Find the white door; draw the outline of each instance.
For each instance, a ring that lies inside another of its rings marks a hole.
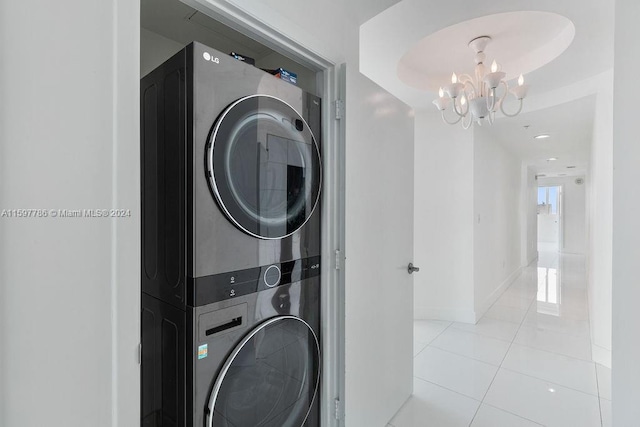
[[[413,115],[407,106],[394,98],[354,69],[346,70],[346,129],[345,248],[346,252],[345,293],[346,376],[345,381],[345,425],[349,427],[384,427],[411,394],[412,390],[413,358],[412,340],[413,322],[413,275],[408,274],[407,267],[413,256],[413,161],[414,127]]]

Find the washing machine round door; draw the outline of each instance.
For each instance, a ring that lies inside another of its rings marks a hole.
[[[255,328],[238,344],[222,367],[215,382],[209,399],[206,427],[250,426],[255,427],[301,427],[307,418],[317,393],[320,377],[320,350],[317,338],[310,326],[302,319],[292,316],[279,316],[266,321]]]
[[[240,229],[253,236],[265,239],[279,239],[292,234],[305,224],[313,212],[319,199],[321,184],[321,165],[319,149],[313,134],[304,119],[290,105],[275,97],[264,95],[252,95],[238,100],[225,109],[214,125],[207,146],[207,177],[216,200],[229,219]]]

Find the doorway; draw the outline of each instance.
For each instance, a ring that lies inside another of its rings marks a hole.
[[[198,41],[221,52],[234,52],[254,60],[256,67],[270,70],[280,68],[295,72],[297,79],[296,85],[306,92],[321,97],[322,125],[323,190],[321,195],[322,223],[322,259],[335,261],[323,262],[321,266],[321,331],[323,345],[321,397],[321,417],[323,425],[336,426],[342,422],[335,416],[344,393],[344,270],[340,268],[344,261],[344,146],[345,130],[336,106],[341,106],[346,84],[346,66],[334,63],[267,25],[256,17],[247,15],[242,9],[224,2],[211,2],[203,0],[141,0],[140,21],[140,69],[143,76],[192,41]]]
[[[562,229],[562,186],[538,186],[537,207],[537,242],[539,251],[560,252],[563,246],[562,237],[563,236]]]

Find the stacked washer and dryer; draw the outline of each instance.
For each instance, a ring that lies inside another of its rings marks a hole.
[[[259,69],[198,43],[192,43],[141,80],[142,234],[142,426],[217,427],[313,427],[319,425],[320,339],[320,197],[321,186],[320,99]]]

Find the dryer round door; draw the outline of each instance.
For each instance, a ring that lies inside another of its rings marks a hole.
[[[320,378],[320,350],[317,338],[310,326],[302,319],[288,315],[273,318],[264,322],[251,331],[234,349],[222,367],[215,382],[209,400],[206,427],[250,426],[255,427],[301,427],[307,418],[316,395]]]
[[[255,237],[266,239],[279,239],[294,233],[308,221],[318,202],[321,186],[321,165],[319,148],[308,124],[292,107],[280,99],[266,95],[253,95],[239,99],[224,110],[214,125],[207,146],[207,177],[217,202],[230,220],[243,231]]]

